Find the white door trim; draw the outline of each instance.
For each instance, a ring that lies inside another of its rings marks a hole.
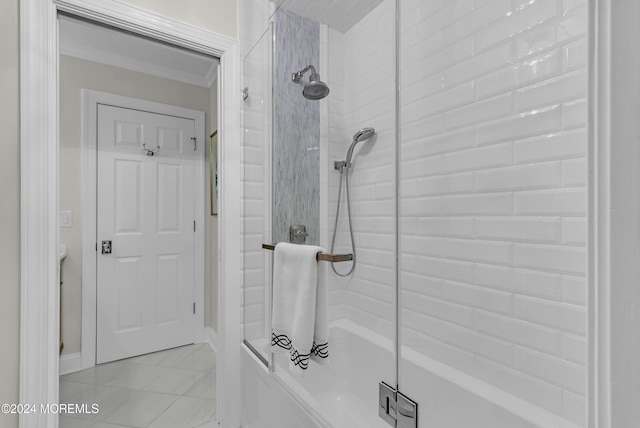
[[[91,90],[82,90],[83,113],[82,194],[82,338],[81,342],[82,370],[95,366],[96,356],[96,300],[97,278],[96,274],[97,264],[96,256],[97,204],[97,168],[96,170],[98,104],[102,104],[186,118],[195,120],[195,133],[197,140],[195,175],[195,215],[196,225],[195,244],[195,268],[194,277],[195,285],[194,296],[196,304],[195,341],[199,343],[205,341],[204,322],[204,248],[205,172],[204,146],[207,142],[205,135],[205,112],[194,110]]]
[[[219,82],[219,124],[220,193],[218,261],[220,267],[218,277],[219,290],[218,333],[219,349],[217,370],[218,390],[218,417],[225,428],[237,428],[240,424],[240,276],[240,251],[239,247],[240,225],[240,121],[239,48],[235,40],[136,8],[120,2],[100,0],[20,0],[20,35],[21,249],[20,384],[19,398],[21,403],[57,403],[59,366],[58,346],[59,306],[58,261],[59,229],[58,210],[59,189],[58,176],[58,44],[57,11],[62,11],[221,58],[221,70]],[[58,414],[20,414],[19,428],[57,428]]]

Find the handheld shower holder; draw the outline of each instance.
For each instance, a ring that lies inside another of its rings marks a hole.
[[[351,163],[346,161],[334,161],[334,169],[339,171],[342,172],[344,168],[348,168],[347,169],[351,167]]]

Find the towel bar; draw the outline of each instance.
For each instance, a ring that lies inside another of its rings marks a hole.
[[[338,254],[318,253],[316,259],[320,261],[338,262],[351,261],[353,258],[352,254]],[[275,244],[262,244],[262,248],[267,250],[271,250],[271,251],[275,250]]]

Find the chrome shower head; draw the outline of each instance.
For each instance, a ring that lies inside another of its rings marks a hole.
[[[310,79],[309,83],[305,84],[303,91],[303,96],[308,99],[313,100],[318,100],[327,96],[330,91],[328,85],[324,82],[320,80],[320,76],[312,65],[309,65],[302,70],[292,74],[292,80],[296,83],[300,83],[304,74],[309,70],[311,70]]]
[[[359,142],[366,140],[372,137],[375,133],[375,129],[371,127],[366,127],[361,129],[354,134],[353,139],[354,141]]]
[[[350,166],[351,161],[352,157],[353,151],[357,143],[368,140],[375,134],[375,129],[371,127],[365,127],[356,132],[353,137],[353,140],[348,150],[345,162],[347,166]]]
[[[326,83],[319,80],[311,81],[304,86],[303,92],[303,96],[308,99],[313,100],[318,100],[323,98],[327,96],[330,91]]]

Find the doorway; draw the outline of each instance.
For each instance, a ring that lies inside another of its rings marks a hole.
[[[93,116],[99,103],[111,105],[126,102],[130,108],[196,119],[198,110],[206,113],[201,119],[197,145],[200,161],[196,164],[201,175],[194,184],[205,187],[202,191],[195,189],[196,194],[209,198],[207,168],[203,163],[208,157],[205,136],[217,129],[217,80],[213,77],[217,71],[217,59],[165,45],[78,19],[60,16],[60,217],[69,221],[60,227],[60,241],[68,250],[62,269],[63,284],[61,294],[63,355],[61,359],[61,374],[95,365],[95,311],[96,293],[90,282],[97,275],[94,257],[97,242],[104,240],[96,235],[96,207],[92,201],[97,183],[89,183],[95,172],[95,156],[91,153],[94,148],[87,143],[96,138],[97,124],[85,120]],[[203,266],[195,270],[196,324],[202,327],[194,338],[198,343],[207,338],[215,340],[215,314],[217,286],[214,276],[217,244],[211,241],[216,240],[217,216],[205,215],[205,201],[198,200],[198,206],[194,208],[199,225],[198,232],[204,231],[204,242],[196,241],[195,262]],[[158,62],[181,64],[181,68],[171,69],[163,68]],[[100,96],[86,95],[86,91],[99,91]],[[193,312],[193,299],[188,308]],[[180,107],[177,111],[166,106]],[[146,64],[142,64],[140,58],[145,58]],[[145,100],[146,104],[134,100]],[[201,302],[196,298],[203,295]],[[204,263],[205,258],[212,262]]]
[[[140,392],[145,388],[152,388],[146,364],[106,363],[187,345],[207,347],[214,369],[216,358],[210,343],[215,341],[215,280],[215,233],[217,218],[209,215],[208,144],[207,136],[217,128],[217,60],[63,15],[60,20],[60,205],[61,217],[60,240],[68,249],[62,269],[61,311],[63,352],[60,359],[61,374],[77,373],[77,381],[61,384],[60,397],[74,402],[83,400],[82,394],[75,396],[61,386],[88,387],[98,395],[110,388],[121,388],[120,394],[145,395],[155,391]],[[152,370],[155,380],[183,376],[178,383],[203,381],[188,369],[177,366],[160,366]],[[124,364],[134,371],[124,377],[145,380],[129,384],[119,384],[113,367]],[[168,70],[157,64],[155,60],[182,64],[182,69]],[[201,80],[185,72],[195,68]],[[178,397],[180,390],[162,390]],[[203,73],[206,64],[213,73]],[[103,251],[102,241],[111,241]],[[207,376],[207,382],[215,382],[215,377]],[[141,67],[141,58],[150,63]]]
[[[58,403],[59,350],[59,262],[58,258],[60,214],[58,204],[60,189],[64,184],[59,178],[60,131],[65,126],[59,119],[59,50],[57,12],[67,13],[177,46],[220,58],[219,99],[219,157],[220,161],[219,212],[220,247],[225,247],[217,255],[219,270],[213,274],[222,286],[229,284],[228,291],[222,287],[218,306],[220,363],[217,370],[219,388],[226,391],[220,398],[218,419],[234,426],[239,417],[236,404],[239,400],[239,348],[225,345],[238,343],[239,338],[239,294],[234,287],[239,281],[239,246],[237,238],[240,229],[238,195],[240,191],[239,166],[239,101],[233,90],[238,86],[239,48],[236,39],[207,28],[203,29],[119,2],[104,2],[93,0],[54,0],[45,2],[20,0],[20,50],[23,65],[20,69],[21,127],[21,252],[20,401],[34,403]],[[21,427],[52,427],[57,425],[58,414],[40,415],[21,418]]]

